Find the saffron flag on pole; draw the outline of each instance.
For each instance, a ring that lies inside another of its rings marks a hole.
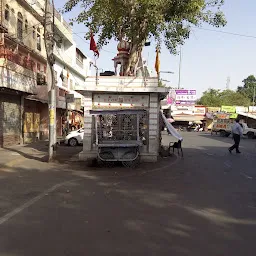
[[[160,71],[160,63],[159,54],[159,50],[157,47],[156,52],[155,67],[155,69],[157,73],[158,75]]]
[[[90,41],[90,51],[91,49],[94,53],[94,55],[99,57],[99,52],[95,41],[92,33],[91,32]]]

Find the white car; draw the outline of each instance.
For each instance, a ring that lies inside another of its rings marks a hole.
[[[65,144],[73,147],[78,145],[79,144],[83,144],[84,130],[82,127],[81,129],[74,131],[69,132],[69,133],[65,138]]]

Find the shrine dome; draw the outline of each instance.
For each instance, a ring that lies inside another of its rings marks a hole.
[[[118,43],[117,48],[118,52],[121,53],[121,52],[128,53],[130,50],[130,43],[126,41],[122,40],[122,41]]]

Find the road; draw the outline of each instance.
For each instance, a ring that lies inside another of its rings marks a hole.
[[[109,255],[159,255],[196,256],[200,255],[217,256],[229,255],[236,256],[254,256],[256,249],[255,237],[256,219],[256,140],[242,140],[241,145],[242,155],[230,154],[227,149],[233,141],[229,138],[222,138],[207,134],[190,132],[184,134],[184,158],[164,159],[162,165],[143,165],[144,170],[122,170],[120,174],[118,169],[91,171],[65,170],[56,165],[50,169],[32,159],[30,167],[8,168],[0,173],[0,256],[48,256],[88,255],[92,256]],[[165,143],[171,137],[165,136]]]

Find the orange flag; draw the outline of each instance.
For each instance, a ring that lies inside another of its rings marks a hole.
[[[156,54],[155,65],[155,69],[157,73],[158,75],[160,71],[160,63],[159,54],[159,50],[157,47]]]

